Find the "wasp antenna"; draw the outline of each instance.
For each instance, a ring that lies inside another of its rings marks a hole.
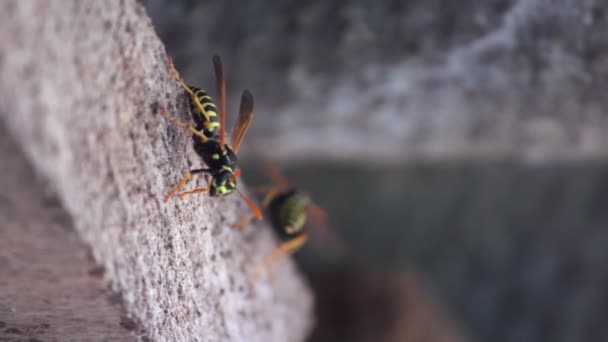
[[[248,198],[237,188],[236,190],[237,192],[240,196],[252,210],[258,220],[262,218],[262,214],[260,209]]]

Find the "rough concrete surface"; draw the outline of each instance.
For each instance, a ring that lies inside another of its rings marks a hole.
[[[480,0],[340,1],[288,1],[266,0],[242,4],[240,0],[216,1],[190,1],[144,0],[159,32],[188,78],[209,85],[213,76],[208,69],[209,45],[230,55],[234,82],[257,90],[257,101],[263,109],[253,126],[260,145],[284,159],[322,159],[388,163],[400,163],[413,160],[514,160],[528,162],[559,160],[606,158],[608,149],[605,90],[608,86],[608,4],[601,0]]]
[[[132,341],[142,334],[136,323],[122,310],[120,297],[110,290],[107,282],[102,277],[104,268],[96,266],[75,232],[70,218],[44,183],[36,175],[15,142],[10,139],[4,126],[0,121],[0,155],[2,162],[0,166],[0,187],[2,191],[0,199],[0,341],[85,341],[102,339],[116,341]]]
[[[79,238],[89,247],[94,260],[105,269],[105,276],[122,298],[125,314],[141,324],[141,334],[158,341],[294,341],[303,340],[311,328],[312,296],[290,262],[284,263],[272,281],[264,281],[254,288],[249,281],[253,268],[276,243],[264,224],[250,226],[243,231],[233,231],[228,225],[249,210],[237,196],[211,200],[204,195],[162,204],[162,198],[188,168],[202,163],[192,152],[190,134],[168,123],[157,111],[161,105],[187,120],[186,98],[166,68],[166,55],[142,7],[134,1],[31,1],[1,1],[0,11],[5,19],[0,21],[0,118],[32,167],[65,209]],[[79,329],[90,332],[99,330],[88,340],[103,340],[120,334],[112,324],[102,320],[97,327],[83,323]],[[64,308],[60,300],[50,316],[56,315],[50,328],[61,341],[68,321],[62,322]],[[8,264],[39,268],[34,258],[31,263],[10,259],[21,254],[10,254]],[[0,290],[0,307],[7,307],[6,297],[12,286],[2,286]],[[32,235],[28,231],[37,217],[25,217],[23,239]],[[2,229],[9,238],[0,240],[0,245],[11,242],[15,226]],[[66,255],[60,253],[44,262],[58,260],[67,263]],[[32,207],[18,208],[22,213],[39,208],[40,203],[32,203]],[[81,270],[84,262],[80,253],[73,267]],[[106,317],[114,322],[120,319],[109,310]],[[86,316],[88,311],[75,311],[74,316]],[[72,269],[64,269],[67,283]],[[192,182],[191,186],[204,184],[201,179]],[[19,290],[14,296],[32,295]],[[0,317],[0,321],[11,324],[10,318]],[[109,332],[103,328],[105,324],[112,327]],[[73,303],[74,310],[81,307]]]

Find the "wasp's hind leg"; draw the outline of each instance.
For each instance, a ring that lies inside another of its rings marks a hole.
[[[163,107],[161,107],[161,114],[170,121],[175,124],[186,129],[201,138],[202,142],[206,142],[210,139],[206,136],[205,136],[203,132],[198,130],[193,126],[189,124],[183,122],[177,119],[173,116],[167,112],[167,110]]]
[[[183,88],[187,91],[191,99],[191,100],[205,117],[208,122],[210,119],[207,115],[199,99],[194,92],[191,87],[187,85],[181,77],[174,65],[171,57],[168,57],[168,65],[174,77],[180,85]],[[203,142],[207,141],[206,138]]]
[[[174,77],[177,81],[191,96],[195,97],[194,93],[191,88],[187,85],[186,84],[175,67],[173,61],[171,57],[168,57],[167,62],[170,69]]]

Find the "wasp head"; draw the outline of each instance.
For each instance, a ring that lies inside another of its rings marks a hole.
[[[227,170],[222,170],[212,175],[212,180],[210,186],[210,196],[224,196],[229,194],[233,192],[236,188],[236,181],[235,177],[233,173]]]

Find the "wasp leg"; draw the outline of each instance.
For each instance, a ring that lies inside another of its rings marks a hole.
[[[172,196],[182,188],[184,187],[186,183],[190,180],[193,175],[198,173],[209,172],[209,170],[207,169],[194,169],[196,170],[191,170],[185,174],[178,184],[171,190],[167,196],[165,196],[164,201],[165,203],[169,201]],[[182,193],[181,195],[180,193],[180,199],[181,197]]]
[[[200,137],[203,142],[206,142],[210,139],[202,133],[204,132],[199,131],[193,126],[184,122],[180,121],[168,113],[166,109],[163,107],[161,107],[161,113],[162,115],[173,123],[179,126],[183,127],[196,135]]]
[[[180,200],[183,200],[184,197],[188,195],[192,195],[192,194],[208,192],[209,190],[209,188],[198,188],[196,189],[178,194],[178,198],[179,196]]]
[[[195,103],[201,114],[205,117],[206,121],[210,121],[209,117],[203,109],[203,107],[198,98],[189,86],[184,82],[179,73],[176,69],[174,65],[171,57],[168,57],[168,65],[174,77],[181,86],[190,94],[191,100]]]
[[[270,204],[273,199],[278,195],[279,189],[273,186],[267,187],[262,187],[265,188],[264,192],[268,192],[267,193],[262,202],[262,210],[266,210]],[[244,227],[257,217],[257,213],[250,213],[235,223],[230,226],[236,229],[240,229]],[[258,186],[258,192],[262,188]]]
[[[201,188],[195,189],[191,191],[185,192],[178,194],[180,200],[184,200],[183,199],[186,195],[190,195],[198,193],[208,192],[210,188],[210,184],[209,179],[207,173],[205,176],[205,180],[207,184],[207,188]],[[194,171],[203,172],[209,172],[209,170],[207,169],[198,169]]]
[[[178,194],[180,200],[183,200],[183,197],[194,194],[208,192],[210,187],[209,179],[208,178],[206,174],[205,176],[205,180],[207,184],[207,188],[201,188],[195,189],[191,191],[185,192]]]
[[[185,186],[186,183],[190,180],[192,176],[192,172],[187,172],[177,185],[165,196],[164,201],[165,203],[169,201],[172,196],[178,191]]]
[[[194,95],[194,93],[186,83],[184,82],[179,73],[175,67],[173,61],[171,57],[168,57],[167,62],[170,69],[174,77],[178,82],[190,95]]]
[[[282,243],[278,246],[276,250],[267,255],[262,262],[257,268],[252,278],[253,284],[256,284],[259,279],[261,275],[262,271],[266,269],[270,274],[272,271],[272,267],[281,259],[290,255],[296,252],[307,240],[307,234],[302,234],[288,241]]]

